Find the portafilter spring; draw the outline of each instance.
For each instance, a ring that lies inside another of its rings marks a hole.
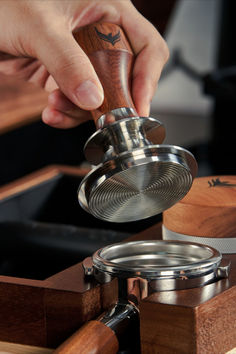
[[[104,90],[104,102],[98,109],[91,112],[98,130],[90,137],[85,146],[84,150],[87,160],[93,165],[97,165],[85,177],[79,186],[78,195],[79,202],[82,207],[97,218],[113,222],[126,222],[144,219],[157,214],[170,207],[185,196],[188,191],[197,172],[197,164],[193,155],[188,151],[180,147],[162,144],[165,137],[165,129],[161,122],[154,118],[148,117],[139,117],[135,109],[130,92],[130,88],[133,58],[133,53],[129,43],[122,30],[119,26],[109,23],[96,23],[79,29],[73,34],[76,40],[88,56],[96,71]]]

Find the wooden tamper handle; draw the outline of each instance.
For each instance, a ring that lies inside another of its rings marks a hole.
[[[104,90],[104,100],[102,105],[97,109],[91,112],[95,122],[98,126],[97,122],[100,117],[119,108],[129,108],[130,112],[129,116],[137,116],[137,114],[131,96],[130,90],[133,59],[134,55],[130,45],[122,29],[118,25],[110,23],[95,23],[74,31],[74,37],[80,46],[89,58],[99,78]]]
[[[95,320],[87,323],[83,326],[68,339],[60,346],[53,352],[56,354],[86,354],[90,353],[97,354],[114,354],[118,352],[119,346],[117,338],[115,334],[111,329],[101,322]]]

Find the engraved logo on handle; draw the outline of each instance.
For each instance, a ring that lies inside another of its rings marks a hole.
[[[213,179],[210,181],[208,181],[209,187],[218,187],[216,186],[225,187],[235,187],[236,185],[236,184],[232,184],[226,181],[220,181],[220,178],[215,178],[217,179]]]
[[[98,31],[96,27],[95,28],[96,32],[100,39],[102,39],[104,41],[109,42],[114,46],[116,42],[120,41],[120,31],[118,31],[113,37],[111,32],[107,35]]]

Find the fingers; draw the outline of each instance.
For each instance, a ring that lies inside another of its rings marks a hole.
[[[57,89],[58,87],[58,86],[52,76],[50,75],[47,80],[44,87],[47,92],[51,92]]]
[[[40,64],[37,60],[30,58],[12,58],[7,60],[1,61],[0,59],[0,72],[2,72],[6,75],[8,75],[16,77],[16,78],[25,80],[29,80],[34,73],[39,69],[40,65]]]
[[[98,108],[103,103],[103,90],[95,71],[88,58],[76,42],[69,30],[60,28],[60,33],[47,29],[36,42],[37,57],[43,62],[49,72],[53,77],[59,87],[66,97],[70,99],[74,104],[85,110],[90,110]]]
[[[165,61],[160,60],[162,59],[154,56],[153,50],[146,47],[138,56],[135,62],[133,73],[132,90],[133,99],[137,110],[140,116],[149,116],[150,106],[151,102],[157,86]]]
[[[89,112],[81,110],[74,104],[58,89],[50,94],[48,98],[48,107],[45,108],[42,114],[42,118],[43,122],[53,127],[64,129],[72,128],[87,120],[91,117]]]
[[[57,87],[61,88],[50,95],[49,105],[43,113],[43,120],[48,124],[62,128],[67,128],[87,119],[88,114],[82,114],[78,107],[87,111],[96,109],[104,102],[103,90],[95,71],[88,58],[76,42],[71,32],[73,20],[78,25],[90,23],[97,20],[104,19],[122,25],[130,41],[136,55],[133,75],[132,94],[137,111],[142,116],[149,115],[150,104],[158,82],[163,67],[168,57],[168,50],[164,40],[156,30],[135,8],[129,0],[106,1],[96,0],[92,2],[62,2],[54,8],[55,2],[47,2],[47,10],[42,2],[15,2],[14,15],[26,22],[26,26],[21,26],[24,30],[19,37],[20,41],[12,41],[12,48],[17,45],[17,53],[39,59],[47,69],[33,62],[27,67],[27,75],[31,68],[30,81],[39,83],[50,91]],[[10,49],[8,53],[14,53]],[[26,68],[23,69],[26,75]]]
[[[55,128],[64,129],[69,129],[78,126],[78,125],[83,122],[79,120],[71,117],[65,114],[50,107],[46,107],[43,112],[42,115],[42,119],[44,123],[51,126]],[[88,119],[84,119],[84,121],[86,120]]]
[[[133,71],[132,94],[135,106],[140,116],[148,116],[149,114],[150,105],[153,95],[154,95],[161,72],[169,56],[169,52],[166,44],[164,40],[155,28],[135,9],[130,2],[130,10],[123,13],[122,20],[122,25],[130,41],[134,51],[137,56],[135,62]]]

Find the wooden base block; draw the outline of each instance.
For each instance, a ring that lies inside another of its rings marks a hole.
[[[231,259],[232,265],[231,273],[229,279],[220,280],[215,283],[199,288],[185,290],[161,292],[153,294],[149,297],[142,301],[140,308],[141,342],[142,348],[142,353],[180,354],[216,354],[225,353],[236,346],[236,255],[226,256]]]

